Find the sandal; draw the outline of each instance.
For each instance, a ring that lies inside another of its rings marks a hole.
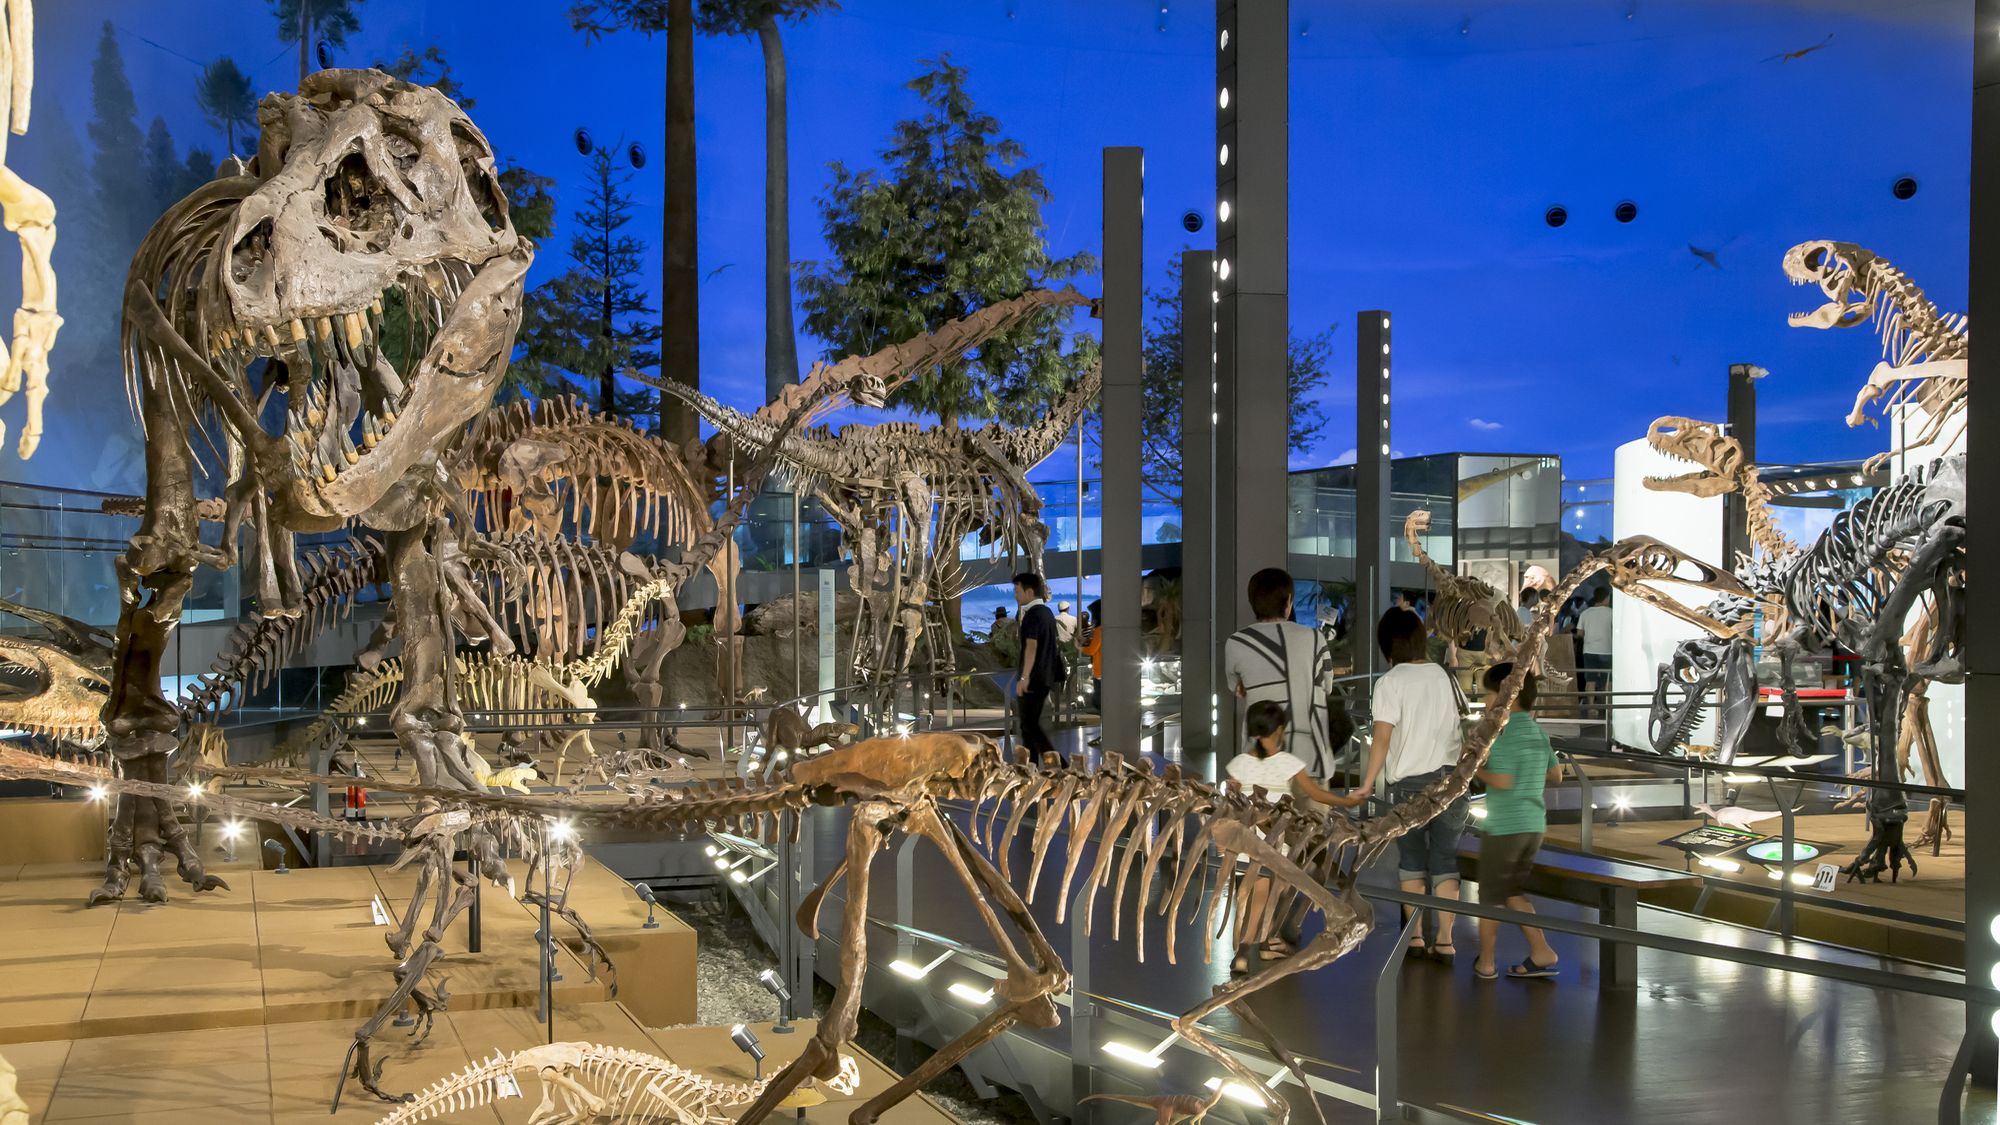
[[[1551,979],[1558,976],[1559,964],[1541,965],[1534,963],[1531,954],[1520,963],[1507,969],[1507,976],[1511,979]]]
[[[1432,946],[1428,953],[1432,959],[1448,967],[1453,965],[1455,957],[1455,946],[1448,945]]]
[[[1278,939],[1274,939],[1264,942],[1259,948],[1260,960],[1267,961],[1281,960],[1297,952],[1296,948],[1288,942]]]
[[[1499,973],[1497,967],[1491,971],[1482,972],[1477,966],[1476,961],[1473,972],[1475,979],[1483,981],[1494,981],[1499,979]]]

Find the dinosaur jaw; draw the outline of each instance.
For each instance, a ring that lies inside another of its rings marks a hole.
[[[1823,240],[1799,243],[1787,251],[1782,264],[1783,272],[1795,286],[1816,285],[1830,300],[1813,311],[1788,314],[1788,324],[1793,327],[1828,329],[1858,325],[1869,318],[1873,302],[1865,292],[1857,292],[1855,284],[1859,277],[1866,252],[1850,245]]]
[[[46,642],[0,634],[0,728],[26,730],[62,739],[91,740],[102,734],[99,718],[111,687],[99,672],[86,667]]]
[[[488,403],[501,378],[520,313],[522,284],[531,253],[523,242],[509,252],[477,265],[454,259],[439,260],[406,274],[362,306],[276,324],[240,324],[217,329],[208,341],[211,359],[244,386],[251,362],[267,360],[266,381],[282,369],[285,406],[282,430],[261,444],[260,472],[281,508],[311,517],[341,519],[357,516],[376,504],[409,469],[432,455]],[[409,341],[427,341],[426,351],[399,371],[384,350],[385,310],[406,309]]]
[[[1646,477],[1642,483],[1648,490],[1674,492],[1701,497],[1714,497],[1735,491],[1744,468],[1743,448],[1716,424],[1678,416],[1666,416],[1655,420],[1649,428],[1646,440],[1650,448],[1665,458],[1691,466],[1693,471],[1682,474]]]

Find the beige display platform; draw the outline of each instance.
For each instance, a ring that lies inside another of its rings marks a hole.
[[[6,875],[5,865],[12,865],[17,872],[21,865],[103,861],[107,804],[80,797],[68,799],[38,798],[15,798],[7,800],[7,815],[0,818],[0,873]]]
[[[171,902],[159,906],[127,902],[92,909],[82,904],[102,869],[96,864],[0,866],[0,1044],[367,1018],[394,988],[385,927],[373,923],[370,902],[379,895],[390,919],[397,919],[415,875],[376,867],[302,869],[283,875],[239,865],[216,868],[231,888],[199,895],[170,880]],[[578,875],[572,899],[621,964],[621,991],[647,1012],[693,1015],[695,934],[679,920],[661,911],[657,930],[641,930],[645,908],[626,890],[622,904],[611,890],[623,883],[591,862]],[[466,952],[467,920],[452,924],[441,965],[454,1012],[536,1005],[536,916],[495,886],[482,890],[483,953]],[[567,949],[558,953],[557,1003],[568,1005],[608,999],[607,986]]]
[[[1935,964],[1963,965],[1963,936],[1952,930],[1843,912],[1818,905],[1827,900],[1856,902],[1922,917],[1963,919],[1965,906],[1965,832],[1963,813],[1953,812],[1953,836],[1934,858],[1927,848],[1915,852],[1919,872],[1913,879],[1905,868],[1897,882],[1865,883],[1837,879],[1833,892],[1822,893],[1806,887],[1795,888],[1795,932],[1802,937]],[[1593,849],[1602,855],[1679,869],[1688,863],[1682,850],[1659,842],[1709,822],[1698,820],[1649,820],[1592,826]],[[1820,861],[1843,867],[1852,862],[1869,837],[1863,813],[1858,811],[1795,816],[1794,832],[1796,839],[1836,845],[1841,848],[1798,868],[1810,875]],[[1775,900],[1768,897],[1717,890],[1703,913],[1705,917],[1761,928],[1769,919]],[[1746,864],[1734,875],[1706,868],[1691,869],[1720,880],[1776,888],[1762,865]],[[1669,892],[1657,899],[1641,896],[1652,904],[1683,910],[1693,907],[1694,892]],[[1546,835],[1549,842],[1575,848],[1578,826],[1550,824]],[[1905,835],[1914,840],[1922,821],[1921,809],[1914,809]],[[1779,826],[1775,817],[1755,827],[1775,835]]]
[[[35,1122],[138,1121],[168,1125],[219,1123],[373,1122],[393,1109],[349,1083],[338,1115],[327,1113],[337,1071],[354,1027],[349,1021],[335,1021],[130,1035],[79,1041],[56,1040],[8,1045],[3,1051],[19,1072],[21,1091]],[[384,1089],[414,1092],[497,1050],[510,1053],[545,1041],[546,1031],[521,1008],[450,1012],[438,1020],[427,1044],[412,1050],[400,1030],[381,1037]],[[731,1045],[726,1028],[645,1029],[615,1001],[559,1007],[555,1029],[557,1040],[579,1040],[645,1050],[720,1080],[751,1078],[751,1062]],[[814,1125],[842,1124],[857,1105],[895,1080],[883,1066],[851,1046],[863,1083],[854,1096],[807,1109],[804,1120]],[[451,1114],[438,1120],[496,1125],[524,1123],[540,1096],[536,1081],[522,1077],[523,1096]],[[795,1057],[814,1025],[804,1020],[793,1035],[773,1035],[768,1024],[753,1025],[767,1053],[766,1074]],[[882,1117],[890,1125],[945,1125],[954,1120],[927,1100],[915,1096]]]

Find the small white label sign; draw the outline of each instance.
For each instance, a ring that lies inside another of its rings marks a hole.
[[[390,919],[378,895],[371,898],[372,925],[385,927],[390,925]]]
[[[1836,865],[1825,863],[1817,864],[1813,888],[1817,891],[1829,893],[1834,892],[1839,869]]]
[[[494,1084],[496,1098],[518,1098],[523,1096],[518,1084],[511,1074],[503,1073],[495,1077]]]
[[[447,830],[462,828],[470,824],[471,816],[469,810],[463,809],[455,809],[446,813],[443,820],[443,827]]]

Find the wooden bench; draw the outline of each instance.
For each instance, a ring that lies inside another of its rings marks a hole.
[[[1699,876],[1553,848],[1545,843],[1538,854],[1525,890],[1532,895],[1597,907],[1599,924],[1635,929],[1639,892],[1700,884]],[[1630,988],[1636,986],[1636,947],[1630,943],[1604,939],[1600,941],[1600,987],[1605,988]],[[1477,881],[1479,837],[1469,833],[1462,837],[1458,851],[1460,872],[1464,879]]]

